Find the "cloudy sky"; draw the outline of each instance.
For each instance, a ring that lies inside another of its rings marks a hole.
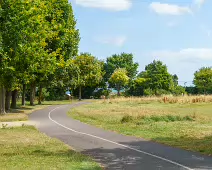
[[[193,73],[201,67],[204,66],[212,66],[212,22],[211,17],[212,13],[211,9],[212,1],[206,0],[160,0],[156,1],[148,0],[69,0],[72,4],[77,22],[77,26],[80,30],[81,37],[80,52],[89,52],[96,56],[100,59],[104,59],[109,56],[115,53],[128,52],[134,54],[135,61],[136,61],[140,64],[139,71],[144,70],[144,67],[155,59],[161,60],[168,66],[169,72],[177,74],[180,80],[180,84],[182,84],[186,81],[189,85],[193,79]]]

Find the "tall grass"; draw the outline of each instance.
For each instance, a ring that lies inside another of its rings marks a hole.
[[[121,102],[135,102],[150,103],[154,102],[167,103],[172,104],[176,103],[183,104],[200,103],[212,103],[212,95],[205,95],[187,96],[189,95],[181,96],[174,96],[168,95],[170,96],[152,97],[119,97],[107,99],[104,100],[104,102],[118,103]]]

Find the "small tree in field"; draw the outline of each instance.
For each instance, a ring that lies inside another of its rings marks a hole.
[[[118,96],[120,96],[120,91],[124,86],[128,84],[130,78],[127,76],[127,72],[126,69],[119,68],[118,70],[117,68],[111,76],[109,80],[110,83],[115,84],[116,89],[118,92]]]

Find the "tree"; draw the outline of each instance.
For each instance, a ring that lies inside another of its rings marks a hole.
[[[127,92],[128,95],[139,96],[143,96],[144,94],[144,89],[147,88],[147,79],[138,77],[132,81],[132,85],[130,87]]]
[[[3,84],[7,89],[8,93],[11,89],[13,90],[12,101],[12,107],[16,107],[17,86],[19,86],[22,81],[25,83],[26,79],[34,84],[35,79],[37,71],[41,71],[39,67],[42,63],[52,63],[50,59],[52,56],[48,55],[48,51],[45,49],[46,45],[46,39],[53,36],[51,33],[50,28],[46,20],[46,16],[48,13],[48,1],[42,1],[24,0],[20,1],[8,0],[4,0],[2,3],[1,20],[0,29],[2,33],[2,43],[3,41],[2,50],[3,55],[9,60],[5,61],[7,67],[11,70],[5,69],[6,74],[3,75]],[[49,67],[43,67],[43,68],[47,69]]]
[[[75,66],[74,70],[78,70],[79,71],[75,71],[75,74],[71,74],[71,85],[79,88],[79,100],[81,100],[82,91],[82,87],[89,86],[91,87],[96,85],[100,83],[102,79],[104,74],[103,69],[103,62],[99,60],[90,54],[88,53],[81,53],[80,55],[73,59],[73,63]],[[70,69],[73,70],[73,68]]]
[[[178,77],[175,73],[173,76],[172,74],[172,81],[173,79],[174,86],[178,86]]]
[[[115,84],[115,87],[118,92],[118,96],[120,96],[120,91],[124,86],[128,84],[130,78],[128,77],[126,69],[120,68],[118,70],[117,68],[111,76],[109,80],[109,82]]]
[[[212,68],[210,67],[203,67],[201,68],[197,71],[194,73],[194,78],[193,82],[195,85],[199,90],[203,90],[204,94],[206,94],[206,91],[210,89],[211,87],[212,89]]]
[[[49,53],[56,53],[56,67],[54,72],[49,72],[46,77],[45,77],[40,74],[37,79],[39,87],[39,95],[38,100],[39,104],[41,103],[42,89],[43,86],[47,86],[53,88],[60,88],[61,91],[67,90],[70,85],[69,80],[70,74],[74,73],[74,68],[70,69],[72,67],[74,67],[73,63],[68,61],[73,59],[78,53],[78,47],[80,39],[79,35],[79,31],[76,27],[76,20],[75,20],[71,4],[69,4],[67,0],[61,0],[59,4],[58,1],[51,1],[49,8],[50,8],[48,16],[46,18],[50,25],[51,31],[55,37],[47,39],[47,48]]]
[[[133,58],[133,54],[123,53],[122,53],[119,55],[115,54],[110,57],[107,58],[105,65],[105,72],[106,70],[105,79],[106,83],[117,68],[122,68],[126,69],[127,73],[127,75],[131,80],[136,77],[138,66],[139,66],[138,63],[134,63]]]
[[[155,92],[155,95],[157,95],[157,90],[161,89],[165,90],[169,90],[172,82],[173,82],[172,77],[168,72],[167,67],[168,66],[164,65],[161,61],[158,61],[154,60],[153,62],[149,64],[145,67],[145,71],[139,74],[139,77],[146,78],[149,88]]]

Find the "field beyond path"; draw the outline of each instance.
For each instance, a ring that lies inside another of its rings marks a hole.
[[[168,145],[202,153],[208,155],[212,155],[212,102],[212,97],[210,96],[205,97],[197,96],[191,97],[180,97],[158,98],[123,98],[107,100],[102,100],[91,104],[78,107],[70,111],[69,115],[74,118],[86,123],[100,127],[109,130],[115,131],[125,135],[140,137]]]

